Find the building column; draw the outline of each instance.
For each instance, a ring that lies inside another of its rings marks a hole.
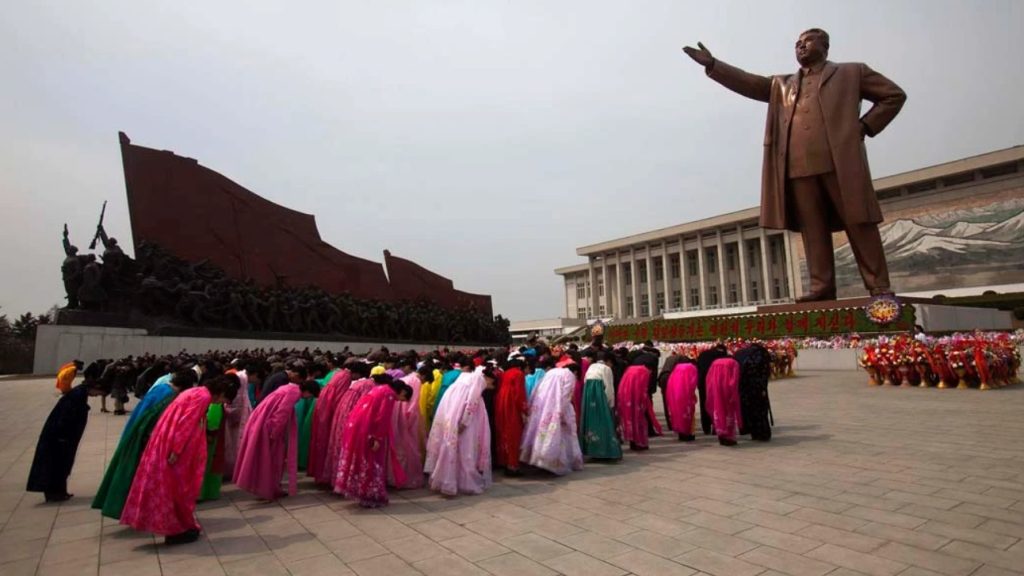
[[[612,307],[611,302],[611,287],[609,279],[609,269],[607,255],[602,253],[602,272],[601,283],[603,287],[603,298],[605,310],[605,314],[600,314],[600,298],[602,298],[599,293],[599,307],[596,313],[600,316],[610,316]]]
[[[652,246],[649,242],[646,246],[646,256],[645,263],[647,275],[647,293],[649,301],[648,310],[648,317],[653,316],[655,304],[655,282],[653,266]]]
[[[626,318],[623,269],[621,252],[616,251],[616,285],[617,291],[616,295],[617,301],[617,305],[616,314],[619,319]]]
[[[719,307],[722,308],[727,304],[728,296],[727,298],[728,291],[725,272],[724,245],[721,229],[717,227],[715,231],[716,235],[717,265],[719,280],[719,287],[718,291],[719,297]]]
[[[671,299],[672,295],[671,288],[671,269],[667,246],[667,240],[662,240],[662,260],[664,296],[664,308],[668,309],[672,308],[672,304]]]
[[[585,309],[590,309],[590,313],[585,315],[586,318],[593,314],[593,307],[596,300],[597,291],[596,280],[596,271],[594,263],[594,256],[588,256],[588,280],[590,289],[589,296],[586,301]]]
[[[680,234],[679,239],[680,253],[679,257],[680,271],[681,301],[681,307],[683,311],[687,311],[690,306],[688,300],[689,300],[687,276],[686,257],[686,252],[684,238]]]
[[[767,305],[771,300],[771,280],[770,259],[768,255],[767,242],[767,237],[764,228],[759,227],[759,235],[761,260],[760,267],[764,285],[764,301]]]
[[[700,308],[705,310],[708,304],[707,299],[707,281],[705,271],[706,267],[703,242],[703,236],[701,232],[698,232],[697,237],[698,267],[699,294],[700,298]]]
[[[631,294],[633,302],[633,318],[639,318],[640,303],[639,300],[639,280],[637,272],[637,263],[635,247],[630,247],[630,258],[631,264],[630,268],[631,286]]]
[[[571,310],[570,301],[575,299],[575,293],[569,290],[568,284],[569,278],[575,278],[575,274],[567,274],[564,276],[565,280],[565,284],[563,288],[565,292],[565,318],[574,318],[573,314],[569,311]],[[575,279],[572,287],[575,289]]]
[[[745,306],[749,304],[749,295],[747,283],[746,246],[743,234],[743,225],[741,223],[737,225],[737,232],[738,236],[737,245],[739,270],[740,290],[740,298],[741,304]]]
[[[789,230],[782,232],[784,244],[784,250],[782,256],[784,263],[784,269],[788,270],[787,276],[789,292],[789,298],[793,299],[802,296],[802,283],[797,283],[795,278],[799,278],[799,263],[798,259],[794,257],[792,244]]]

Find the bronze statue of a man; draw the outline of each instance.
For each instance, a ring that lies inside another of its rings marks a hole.
[[[703,45],[683,48],[687,55],[703,66],[708,76],[734,92],[769,104],[765,133],[760,224],[766,228],[798,231],[802,237],[810,278],[810,291],[797,301],[835,300],[836,292],[832,231],[845,230],[865,285],[872,295],[891,294],[888,269],[878,228],[883,219],[868,167],[863,137],[877,135],[894,119],[906,100],[906,94],[893,82],[862,63],[835,63],[827,60],[830,36],[820,28],[803,31],[795,45],[796,58],[801,67],[794,74],[763,76],[748,73],[714,58]],[[874,104],[866,114],[860,115],[861,100],[868,100]]]

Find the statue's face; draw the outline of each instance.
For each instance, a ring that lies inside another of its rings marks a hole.
[[[820,34],[813,32],[801,34],[795,45],[795,53],[797,61],[803,66],[809,66],[822,61],[827,57],[827,49]]]

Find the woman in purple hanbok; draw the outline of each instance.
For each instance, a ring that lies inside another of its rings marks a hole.
[[[558,367],[548,371],[538,385],[530,402],[529,418],[523,435],[519,460],[559,475],[565,475],[572,471],[583,469],[583,458],[577,433],[577,423],[573,400],[579,367],[573,362],[561,362]]]
[[[446,495],[454,496],[459,493],[480,494],[492,483],[490,444],[490,433],[487,413],[482,396],[483,389],[494,386],[494,375],[489,367],[460,374],[443,397],[436,411],[427,444],[427,455],[424,470],[430,476],[429,487]]]

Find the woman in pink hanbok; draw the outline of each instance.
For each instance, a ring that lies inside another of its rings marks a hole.
[[[382,507],[388,504],[387,483],[389,469],[394,469],[398,481],[404,481],[402,470],[397,463],[393,440],[393,415],[396,410],[402,410],[412,394],[411,388],[400,380],[392,380],[390,375],[384,374],[376,378],[382,382],[362,397],[350,413],[345,425],[334,486],[334,491],[346,498],[358,501],[360,506],[368,508]]]
[[[200,526],[194,515],[196,501],[202,485],[207,457],[207,444],[205,420],[211,402],[222,402],[229,382],[224,378],[212,378],[202,386],[185,390],[175,398],[160,417],[145,448],[119,521],[137,530],[164,535],[166,544],[179,544],[197,541],[200,531]]]
[[[422,375],[414,371],[399,379],[410,387],[411,393],[409,402],[397,405],[393,414],[394,446],[398,464],[404,474],[404,482],[399,482],[394,472],[389,472],[388,483],[398,489],[414,489],[424,486],[424,476],[423,472],[425,431],[419,408]],[[432,367],[426,365],[423,369],[428,378],[432,378]]]
[[[630,450],[640,451],[649,449],[649,440],[648,429],[649,423],[653,426],[657,434],[661,434],[661,429],[653,410],[650,398],[646,393],[650,382],[650,370],[644,365],[637,364],[628,367],[624,373],[617,392],[616,405],[620,422],[622,440],[630,442]]]
[[[227,371],[228,374],[234,374],[238,377],[240,386],[235,398],[229,403],[224,405],[225,416],[224,421],[224,476],[226,481],[230,481],[232,477],[242,433],[245,428],[251,413],[252,408],[248,393],[248,376],[245,370],[232,369]]]
[[[233,474],[235,484],[240,488],[264,500],[274,500],[286,494],[281,488],[282,477],[286,471],[289,481],[287,495],[294,495],[297,490],[297,473],[298,433],[295,406],[301,398],[313,398],[319,393],[319,386],[314,380],[308,380],[299,385],[291,383],[281,386],[262,399],[251,415],[241,440],[236,464]]]
[[[324,469],[333,418],[341,398],[348,390],[352,380],[352,374],[349,369],[345,368],[337,371],[321,392],[314,407],[307,468],[307,474],[315,479],[325,477]]]
[[[323,467],[315,478],[316,483],[331,488],[334,484],[338,469],[338,459],[340,455],[341,444],[346,422],[351,411],[362,397],[374,388],[377,383],[369,376],[370,366],[364,364],[360,366],[352,366],[352,382],[348,389],[340,398],[333,415]]]
[[[707,411],[711,414],[715,432],[719,439],[719,443],[726,446],[736,445],[737,430],[742,427],[741,407],[739,393],[739,382],[740,368],[736,360],[731,357],[716,359],[710,367],[707,377]]]
[[[565,475],[572,471],[583,470],[583,458],[577,433],[577,422],[573,399],[578,378],[579,366],[571,362],[560,362],[558,367],[548,371],[538,385],[530,402],[529,417],[523,436],[520,454],[520,460],[538,468],[544,469],[557,475]]]
[[[430,475],[429,488],[446,495],[453,496],[460,493],[481,494],[492,482],[490,443],[490,433],[486,408],[482,396],[483,389],[494,386],[494,374],[490,367],[480,367],[473,371],[461,373],[442,398],[434,417],[427,444],[427,454],[424,470]]]
[[[680,362],[673,369],[669,376],[665,389],[665,399],[668,410],[671,429],[678,434],[679,440],[690,442],[696,440],[693,433],[694,417],[696,405],[697,380],[698,376],[696,365],[691,362]]]

